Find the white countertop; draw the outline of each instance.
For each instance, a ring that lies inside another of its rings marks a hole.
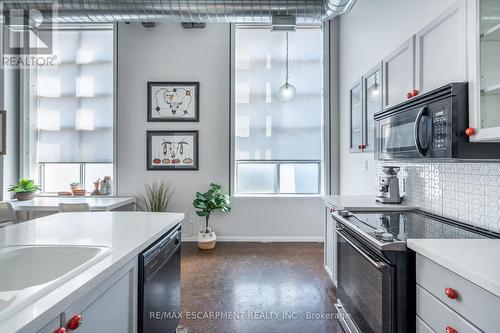
[[[404,204],[404,200],[402,204],[383,204],[375,201],[375,196],[365,195],[334,195],[332,196],[324,196],[323,199],[326,203],[335,207],[338,209],[345,209],[353,212],[358,211],[362,211],[366,212],[371,211],[405,211],[412,210],[418,207]]]
[[[97,197],[99,196],[91,197],[69,197],[47,196],[37,196],[33,200],[21,201],[13,200],[11,203],[16,211],[48,211],[52,212],[58,210],[59,203],[88,203],[90,207],[91,211],[109,211],[126,205],[135,203],[137,201],[132,197]]]
[[[46,295],[1,321],[0,326],[0,332],[5,333],[16,332],[21,329],[25,332],[33,332],[40,325],[54,318],[81,297],[101,283],[117,270],[135,257],[171,228],[184,219],[184,214],[176,213],[116,212],[94,212],[90,213],[65,213],[52,215],[0,229],[0,246],[23,245],[85,245],[108,246],[111,254],[58,287]]]
[[[495,295],[500,298],[500,239],[408,239],[407,246],[419,254],[426,257],[453,272]]]

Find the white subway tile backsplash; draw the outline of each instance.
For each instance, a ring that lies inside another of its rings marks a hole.
[[[392,162],[386,163],[378,162],[377,167],[378,174],[382,175],[382,165],[400,166],[401,170],[398,176],[405,179],[406,196],[405,201],[416,206],[425,211],[491,230],[500,232],[500,163],[398,163]]]

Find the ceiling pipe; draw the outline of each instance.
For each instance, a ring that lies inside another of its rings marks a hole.
[[[356,0],[256,0],[252,1],[242,0],[140,0],[59,0],[53,3],[58,13],[52,12],[50,3],[42,1],[26,1],[21,0],[4,2],[4,9],[37,9],[50,21],[62,23],[101,23],[124,22],[156,22],[168,20],[173,20],[179,22],[189,22],[262,23],[271,24],[273,15],[286,15],[295,16],[297,24],[319,23],[347,12],[352,6]]]

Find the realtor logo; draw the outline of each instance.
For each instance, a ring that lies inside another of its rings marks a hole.
[[[3,55],[2,66],[27,67],[35,65],[41,66],[49,64],[50,60],[54,61],[53,50],[53,34],[54,24],[51,18],[55,16],[55,2],[51,1],[0,1],[1,20],[0,31],[2,38]],[[43,11],[34,8],[43,8]]]

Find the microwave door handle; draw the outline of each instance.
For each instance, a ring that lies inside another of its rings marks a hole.
[[[422,146],[420,140],[419,132],[420,130],[420,122],[425,112],[426,112],[427,106],[423,106],[418,112],[415,122],[414,127],[414,137],[415,145],[419,154],[421,157],[425,157],[426,153],[426,151]]]
[[[375,267],[379,269],[386,267],[386,266],[387,265],[382,262],[376,261],[374,260],[358,247],[339,232],[340,230],[341,232],[342,228],[335,228],[334,230],[337,234],[339,236],[345,241],[360,254]]]

